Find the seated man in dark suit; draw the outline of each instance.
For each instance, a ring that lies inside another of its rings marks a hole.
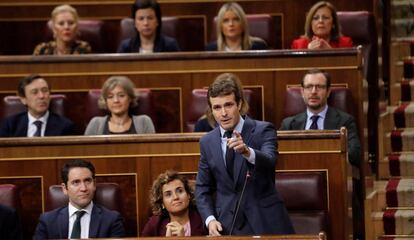
[[[0,239],[9,239],[18,240],[22,239],[22,231],[21,226],[18,215],[15,209],[2,205],[0,205]]]
[[[306,73],[301,82],[302,90],[302,96],[307,107],[307,110],[294,116],[288,117],[283,120],[281,125],[280,130],[301,130],[334,129],[339,129],[342,127],[346,127],[348,136],[348,158],[350,163],[354,166],[357,173],[353,174],[356,178],[353,179],[353,218],[358,220],[362,218],[361,213],[362,215],[362,193],[361,184],[359,180],[359,172],[361,148],[358,132],[354,118],[349,114],[334,108],[327,105],[327,100],[330,94],[330,83],[331,85],[330,76],[327,72],[317,69],[311,69]],[[355,232],[360,226],[354,225],[354,239],[358,239],[358,230]],[[357,224],[355,220],[353,224]]]
[[[69,120],[48,110],[50,102],[50,88],[48,83],[40,75],[31,75],[20,80],[18,87],[18,93],[23,104],[27,106],[27,112],[19,113],[4,119],[0,127],[0,137],[18,137],[49,136],[72,135],[74,134],[74,124]]]
[[[96,187],[95,176],[95,169],[92,163],[82,160],[73,160],[65,163],[61,172],[63,192],[69,197],[69,202],[68,206],[63,207],[52,210],[41,215],[33,239],[47,239],[88,238],[101,238],[122,237],[125,235],[125,231],[122,218],[118,212],[109,210],[100,205],[94,204],[92,200],[95,194]]]

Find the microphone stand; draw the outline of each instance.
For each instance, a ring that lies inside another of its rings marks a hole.
[[[231,236],[233,232],[235,223],[236,220],[239,212],[240,207],[243,197],[245,190],[246,185],[249,178],[250,178],[250,173],[248,169],[246,175],[246,177],[243,186],[238,203],[237,204],[234,216],[232,222],[231,227],[229,232],[229,236]]]

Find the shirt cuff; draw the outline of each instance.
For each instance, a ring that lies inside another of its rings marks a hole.
[[[252,148],[248,147],[249,149],[250,155],[247,159],[247,157],[245,157],[247,160],[249,162],[254,165],[255,165],[255,152]]]
[[[212,215],[210,215],[210,217],[209,215],[205,221],[206,227],[208,228],[209,223],[214,220],[216,220],[216,218]]]

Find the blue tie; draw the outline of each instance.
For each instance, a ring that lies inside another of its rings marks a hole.
[[[233,174],[234,158],[234,149],[229,149],[227,146],[226,148],[226,152],[225,157],[227,170],[230,176],[233,178]],[[234,132],[229,130],[224,133],[224,136],[228,138],[228,139],[232,137],[232,133]]]
[[[38,137],[42,136],[41,135],[41,131],[42,127],[41,129],[43,123],[41,121],[37,120],[33,122],[36,127],[36,131],[33,136]]]
[[[318,128],[317,121],[319,117],[319,115],[315,115],[311,116],[312,123],[309,129],[312,130],[317,130]]]

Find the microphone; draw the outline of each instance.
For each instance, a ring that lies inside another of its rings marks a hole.
[[[231,226],[229,233],[229,236],[231,236],[233,232],[235,224],[235,222],[237,218],[239,212],[240,206],[242,201],[246,186],[247,182],[251,175],[249,170],[247,170],[245,179],[242,190],[240,196],[239,200],[238,200],[234,216],[233,217],[232,223]]]

